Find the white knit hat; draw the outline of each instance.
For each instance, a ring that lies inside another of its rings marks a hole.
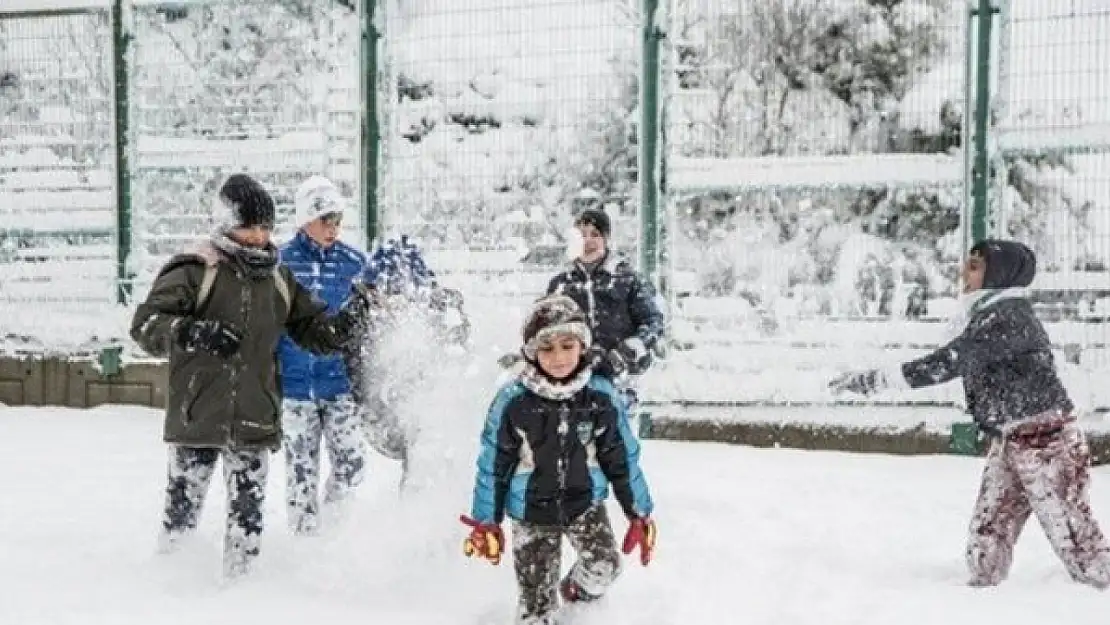
[[[298,188],[295,194],[294,201],[296,212],[296,224],[299,228],[320,217],[330,214],[344,214],[347,202],[338,189],[328,178],[318,175],[314,175],[303,182]]]

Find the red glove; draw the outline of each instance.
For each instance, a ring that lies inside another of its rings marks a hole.
[[[624,538],[622,549],[623,553],[627,555],[631,553],[638,544],[640,548],[640,559],[643,566],[647,566],[650,562],[654,550],[656,539],[656,527],[654,521],[649,517],[638,517],[630,520],[630,524]]]
[[[503,552],[504,536],[500,526],[492,523],[481,523],[465,515],[460,515],[460,521],[473,529],[464,541],[463,550],[465,555],[469,557],[477,555],[488,560],[494,565],[499,564]]]

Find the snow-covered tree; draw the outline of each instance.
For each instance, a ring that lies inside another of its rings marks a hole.
[[[686,0],[676,13],[677,93],[672,97],[671,149],[683,156],[706,157],[829,155],[863,152],[943,151],[951,147],[919,139],[911,144],[898,116],[906,93],[945,57],[947,24],[960,17],[939,0],[809,0],[731,5]],[[756,230],[773,246],[791,248],[794,253],[770,262],[757,252],[730,256],[731,269],[722,271],[719,257],[703,283],[704,293],[733,293],[758,287],[765,306],[778,296],[821,298],[815,309],[846,314],[922,314],[926,297],[951,288],[943,269],[950,262],[951,234],[959,225],[959,190],[879,188],[819,190],[783,189],[714,194],[683,201],[680,240],[696,249],[684,261],[697,270],[706,268],[697,248],[716,240],[739,249],[753,250],[751,219],[769,224]],[[784,274],[777,270],[783,263],[792,268]]]
[[[543,250],[558,248],[575,211],[591,203],[606,206],[615,219],[635,220],[638,49],[635,45],[639,17],[628,0],[583,0],[577,4],[526,4],[508,9],[501,3],[402,5],[386,23],[389,69],[396,100],[390,103],[390,141],[383,182],[385,221],[392,229],[404,229],[437,247],[460,248],[504,247],[512,239],[524,258],[544,263],[555,258]],[[625,248],[636,238],[636,229],[617,226],[614,232]]]
[[[335,37],[329,36],[330,20],[355,17],[348,9],[335,9],[327,2],[253,0],[248,2],[207,3],[167,12],[166,8],[137,10],[135,82],[139,88],[138,123],[185,136],[201,136],[221,138],[262,138],[279,136],[289,128],[314,119],[326,93],[320,87],[328,82],[328,61],[337,54]]]

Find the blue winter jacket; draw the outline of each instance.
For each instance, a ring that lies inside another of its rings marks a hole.
[[[382,293],[390,295],[407,294],[434,287],[436,283],[436,274],[429,269],[419,248],[407,235],[403,235],[398,239],[390,239],[376,248],[367,263],[363,281]]]
[[[325,250],[302,231],[298,231],[294,238],[279,248],[280,262],[289,268],[299,283],[327,304],[329,314],[334,314],[348,297],[352,284],[364,271],[366,259],[362,252],[339,241]],[[283,397],[296,400],[334,399],[340,395],[350,393],[352,387],[341,355],[318,356],[295,345],[288,336],[283,335],[277,348],[280,367]]]

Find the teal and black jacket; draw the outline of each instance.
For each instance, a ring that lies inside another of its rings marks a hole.
[[[650,515],[654,506],[639,461],[641,446],[631,431],[621,400],[611,382],[595,373],[586,385],[565,399],[552,399],[531,390],[517,378],[500,389],[490,406],[482,433],[471,516],[479,522],[500,523],[506,514],[514,519],[536,525],[567,525],[595,504],[607,498],[610,486],[625,515],[630,518]]]

